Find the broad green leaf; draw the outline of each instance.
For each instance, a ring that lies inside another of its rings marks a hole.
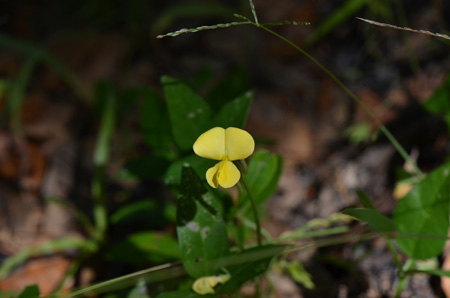
[[[179,290],[181,291],[166,292],[159,295],[155,298],[216,298],[220,297],[219,294],[215,294],[201,295],[189,290]]]
[[[212,275],[216,274],[224,264],[225,258],[229,252],[229,242],[223,217],[220,204],[216,197],[206,190],[198,176],[190,166],[182,168],[181,197],[178,201],[177,208],[177,230],[178,238],[183,264],[189,275],[195,278]]]
[[[192,149],[193,144],[198,137],[207,130],[211,128],[211,116],[210,109],[207,103],[184,84],[178,80],[170,77],[164,76],[162,79],[163,87],[167,102],[168,111],[171,123],[173,135],[177,144],[181,149],[186,150]]]
[[[254,93],[253,91],[249,91],[231,101],[227,102],[221,109],[215,119],[215,125],[223,128],[232,127],[243,128],[245,124],[253,101]]]
[[[396,231],[395,225],[394,225],[391,220],[375,209],[370,209],[357,208],[353,209],[348,209],[344,211],[344,213],[352,216],[362,221],[367,223],[371,228],[380,233],[388,233]]]
[[[164,181],[167,185],[180,185],[181,181],[181,174],[183,166],[191,166],[200,177],[202,177],[202,180],[205,179],[206,172],[209,168],[214,166],[218,161],[211,160],[200,157],[194,154],[188,156],[178,160],[171,165],[167,170]]]
[[[438,255],[442,250],[445,243],[449,226],[449,218],[450,182],[449,176],[450,168],[450,162],[430,173],[427,177],[416,185],[399,203],[394,212],[393,219],[399,233],[397,240],[399,248],[406,254],[417,259],[426,259]]]
[[[275,245],[266,245],[264,246],[251,248],[237,254],[230,256],[227,262],[226,267],[232,277],[224,284],[216,288],[218,292],[230,294],[237,290],[242,284],[258,276],[266,271],[273,257],[276,256],[288,248],[290,246],[282,245],[277,246]]]
[[[447,123],[450,132],[450,72],[442,85],[436,89],[432,96],[423,104],[424,108],[431,113],[443,115]]]
[[[371,199],[361,190],[357,190],[356,192],[359,199],[361,203],[364,207],[368,209],[372,209],[374,210],[376,209]]]
[[[26,287],[18,297],[19,298],[36,298],[40,296],[40,294],[39,287],[36,285],[28,285],[30,286],[26,286]]]
[[[265,150],[260,150],[254,154],[250,161],[247,175],[246,176],[247,181],[257,204],[261,204],[275,193],[282,168],[282,160],[280,156]],[[249,200],[247,192],[245,191],[240,194],[242,203]],[[249,203],[245,204],[249,206]]]
[[[251,88],[248,77],[248,72],[243,68],[238,68],[235,70],[216,85],[210,93],[206,96],[206,100],[209,104],[214,112],[218,112],[225,104],[233,99],[238,97],[245,93]]]
[[[167,157],[169,159],[173,158],[175,154],[174,149],[174,141],[172,135],[170,122],[166,104],[160,96],[155,91],[148,89],[143,89],[141,93],[143,97],[140,119],[140,124],[143,138],[147,145],[154,149],[158,155]]]
[[[180,253],[177,241],[172,236],[155,232],[145,231],[132,234],[122,241],[112,247],[108,253],[108,257],[113,260],[131,264],[158,263],[176,260],[180,259]]]

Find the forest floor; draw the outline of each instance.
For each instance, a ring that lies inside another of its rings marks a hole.
[[[101,4],[97,7],[88,1],[71,14],[72,0],[65,8],[54,1],[41,1],[43,5],[27,1],[9,1],[1,13],[0,23],[3,34],[46,49],[71,69],[85,86],[93,86],[100,80],[112,81],[123,89],[135,86],[147,86],[161,92],[160,77],[167,74],[175,77],[191,78],[207,71],[215,82],[237,69],[243,70],[256,94],[246,128],[262,146],[282,156],[284,166],[277,191],[267,204],[262,226],[274,236],[299,227],[316,218],[328,218],[348,207],[359,205],[355,190],[363,190],[384,214],[391,215],[398,201],[393,195],[398,169],[409,169],[391,143],[376,130],[376,125],[354,101],[319,68],[284,42],[256,28],[240,26],[156,39],[156,35],[172,30],[225,21],[213,14],[205,17],[183,16],[178,19],[162,19],[170,4],[148,4],[152,10],[129,22],[129,11]],[[278,0],[275,8],[273,1],[259,0],[254,2],[261,21],[268,22],[284,20],[309,21],[311,26],[280,26],[275,31],[300,45],[344,82],[394,135],[425,173],[443,163],[450,150],[448,130],[442,118],[427,113],[421,106],[444,81],[450,68],[450,55],[446,44],[435,37],[374,26],[358,20],[353,16],[381,18],[374,6],[363,7],[312,44],[311,38],[319,24],[341,7],[329,1]],[[4,259],[24,248],[63,236],[82,235],[72,211],[43,199],[58,198],[75,202],[78,206],[89,209],[90,179],[94,174],[91,158],[98,125],[95,103],[89,102],[82,88],[74,91],[57,75],[42,64],[31,74],[21,112],[21,133],[16,135],[7,125],[8,105],[5,95],[1,100],[0,164],[0,257]],[[279,297],[392,297],[398,280],[395,264],[383,239],[366,240],[301,251],[291,257],[302,262],[316,285],[314,290],[303,288],[284,275],[271,272]],[[0,290],[11,290],[38,282],[42,293],[50,293],[71,265],[71,255],[52,254],[29,260],[0,283]],[[383,19],[413,28],[441,32],[449,29],[450,7],[442,1],[403,1],[404,6],[375,1],[388,10]],[[401,297],[450,297],[450,289],[442,288],[440,279],[422,275],[414,275]],[[21,75],[28,58],[27,53],[3,46],[0,50],[1,83]],[[76,281],[77,286],[125,273],[124,268],[116,267],[109,273],[96,272],[87,267],[81,269]],[[120,151],[126,146],[113,147],[111,163],[106,169],[111,178],[126,161]],[[136,128],[139,111],[136,107],[119,125],[118,131]],[[126,139],[115,142],[129,142],[130,146],[141,146],[138,131],[129,130]],[[112,185],[109,196],[119,202],[121,185]],[[365,228],[356,223],[351,226],[355,233]],[[237,9],[246,5],[247,1],[235,1]],[[205,94],[211,86],[207,84],[198,91]],[[446,259],[446,251],[439,259],[442,265]],[[358,140],[357,128],[363,129]],[[164,193],[156,183],[157,193]]]

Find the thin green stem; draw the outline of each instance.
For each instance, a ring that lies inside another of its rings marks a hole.
[[[400,298],[401,293],[408,282],[410,278],[410,275],[408,274],[403,274],[403,276],[401,276],[396,288],[394,296],[396,298]],[[407,272],[411,270],[413,268],[414,264],[414,259],[408,259],[404,266],[403,271],[403,272]]]
[[[104,104],[101,118],[101,122],[93,159],[95,167],[95,172],[92,187],[92,195],[95,203],[94,207],[95,239],[100,243],[104,242],[107,230],[108,224],[105,189],[105,168],[110,156],[110,152],[111,142],[116,124],[117,102],[116,92],[112,83],[104,83],[100,85],[98,97],[99,100],[104,99]]]
[[[257,240],[258,246],[262,246],[262,236],[260,222],[259,215],[257,209],[256,203],[252,193],[244,175],[242,175],[241,178],[242,185],[243,185],[247,192],[248,196],[250,199],[251,204],[254,216],[256,226]]]
[[[249,0],[250,8],[251,10],[256,24],[259,24],[258,19],[256,13],[255,7],[253,1],[251,0]]]
[[[248,172],[248,166],[245,160],[241,160],[241,164],[243,168],[243,173],[245,176]]]
[[[398,276],[402,278],[404,275],[405,274],[403,269],[402,264],[399,258],[394,246],[392,242],[389,238],[385,237],[384,237],[387,243],[387,245],[395,263],[397,267],[398,271]]]
[[[340,80],[329,70],[313,57],[301,48],[286,38],[262,25],[263,24],[256,24],[252,24],[261,28],[267,32],[279,38],[293,47],[319,67],[321,69],[343,89],[364,111],[377,125],[380,131],[385,135],[395,148],[397,151],[404,159],[414,170],[419,177],[423,177],[423,174],[416,164],[410,157],[405,150],[393,135],[389,131],[379,120],[374,114],[353,92]]]

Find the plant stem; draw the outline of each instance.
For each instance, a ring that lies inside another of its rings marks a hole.
[[[251,0],[249,0],[250,8],[254,17],[255,23],[258,25],[259,24],[258,19],[256,13],[255,7],[253,1]]]
[[[396,288],[394,296],[396,298],[400,298],[400,295],[404,288],[407,284],[410,278],[410,275],[408,274],[403,274],[403,276],[401,276]],[[414,266],[414,258],[413,260],[412,258],[407,260],[404,266],[403,272],[407,272],[413,268]]]
[[[405,274],[402,265],[391,239],[384,237],[387,243],[388,248],[391,253],[398,270],[398,276],[402,279]]]
[[[244,175],[243,176],[242,174],[241,179],[242,184],[246,190],[248,195],[249,196],[253,212],[256,226],[257,240],[258,246],[262,246],[262,237],[261,230],[260,221],[257,209],[256,203],[249,186]]]
[[[269,29],[261,24],[253,23],[253,25],[261,28],[267,32],[279,38],[293,47],[298,51],[305,56],[320,68],[344,90],[364,111],[377,125],[379,129],[388,139],[403,158],[414,170],[421,179],[424,175],[413,160],[410,157],[405,150],[393,135],[389,131],[378,119],[374,114],[350,89],[329,70],[313,57],[304,50],[286,38],[279,34]]]

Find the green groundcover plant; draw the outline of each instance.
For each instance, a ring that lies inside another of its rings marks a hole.
[[[6,260],[0,268],[0,278],[6,277],[12,269],[32,256],[78,248],[80,257],[76,259],[66,278],[74,274],[87,255],[94,255],[104,249],[106,233],[110,225],[119,225],[134,217],[143,216],[157,208],[148,199],[125,205],[109,216],[106,207],[105,167],[110,159],[109,149],[120,109],[117,97],[124,96],[142,99],[141,130],[144,141],[152,149],[151,154],[129,163],[118,176],[136,180],[149,178],[162,181],[176,198],[176,205],[164,205],[164,219],[176,223],[177,239],[170,235],[148,231],[132,233],[122,242],[107,248],[107,257],[135,264],[144,261],[164,264],[64,294],[61,290],[64,280],[52,296],[78,297],[109,293],[107,297],[151,297],[146,286],[162,284],[168,280],[175,280],[172,285],[160,288],[159,298],[182,297],[238,297],[240,288],[245,282],[254,281],[258,292],[259,279],[270,267],[287,272],[306,288],[314,288],[311,278],[298,261],[288,261],[287,255],[291,252],[313,246],[317,247],[380,237],[385,238],[398,270],[398,283],[395,296],[399,296],[411,274],[422,273],[450,277],[450,271],[421,266],[419,260],[435,259],[443,250],[449,226],[450,178],[450,163],[446,163],[425,176],[393,136],[364,105],[356,95],[333,74],[297,45],[269,29],[271,25],[306,24],[288,21],[268,24],[259,23],[253,3],[249,0],[254,21],[238,15],[239,22],[179,30],[158,37],[175,37],[180,34],[240,25],[253,25],[281,39],[307,57],[330,76],[351,98],[357,102],[378,125],[379,129],[414,170],[405,181],[413,189],[400,201],[390,219],[376,209],[370,198],[361,192],[357,193],[362,207],[349,209],[328,219],[317,219],[296,230],[273,239],[261,226],[259,214],[263,205],[276,191],[282,167],[282,157],[255,146],[255,140],[244,128],[255,93],[244,84],[232,87],[229,81],[243,80],[241,72],[236,72],[219,84],[210,94],[221,94],[220,100],[201,97],[182,80],[166,76],[161,79],[164,92],[164,99],[153,90],[142,88],[120,92],[111,83],[100,83],[94,96],[83,90],[74,76],[41,49],[17,42],[4,36],[0,38],[1,43],[29,54],[30,60],[16,81],[5,83],[4,88],[11,98],[11,127],[20,132],[19,111],[25,83],[37,62],[42,62],[55,69],[84,97],[95,96],[100,105],[100,129],[94,154],[95,174],[92,184],[92,196],[95,201],[92,221],[80,212],[76,214],[90,237],[57,239],[43,245],[24,250]],[[450,128],[450,76],[423,106],[428,112],[443,116]],[[366,223],[369,228],[367,232],[354,236],[346,235],[349,216]],[[39,297],[39,289],[33,284],[20,293],[1,293],[0,296]],[[364,1],[347,1],[348,15],[356,7],[363,5]],[[236,184],[238,193],[228,191]],[[310,239],[299,246],[298,239]],[[330,225],[337,222],[342,224],[336,227]],[[54,198],[53,203],[63,203]]]

